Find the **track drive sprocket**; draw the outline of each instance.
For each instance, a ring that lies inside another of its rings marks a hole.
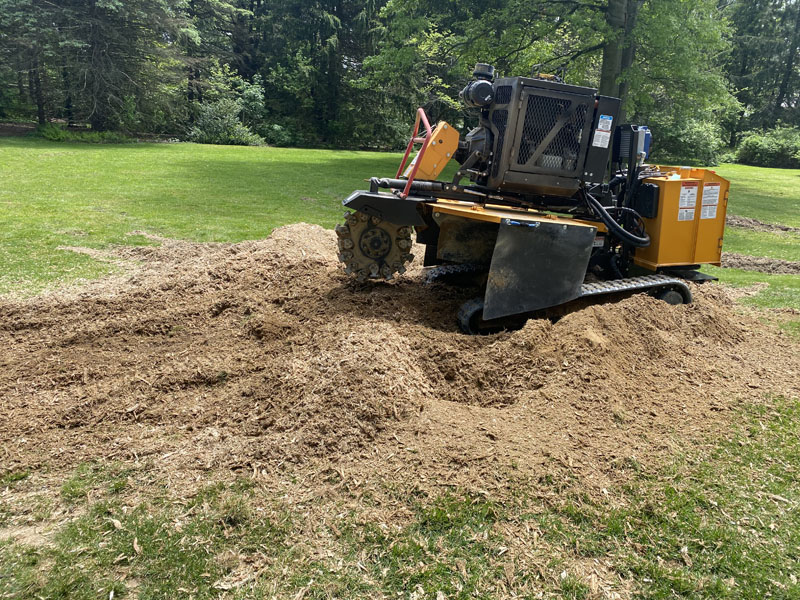
[[[412,246],[411,232],[413,227],[396,225],[357,211],[344,213],[345,223],[337,226],[335,230],[338,237],[339,259],[344,265],[346,272],[360,282],[370,279],[392,280],[394,276],[405,272],[405,265],[413,259],[413,255],[409,252]]]

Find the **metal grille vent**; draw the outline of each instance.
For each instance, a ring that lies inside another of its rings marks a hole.
[[[507,127],[508,115],[508,110],[495,110],[492,115],[492,123],[498,129],[497,143],[494,152],[492,170],[492,175],[493,177],[497,176],[500,163],[500,158],[502,155],[502,151]],[[510,86],[502,86],[505,87],[509,87],[510,90]]]
[[[588,105],[581,103],[571,111],[573,102],[567,99],[530,95],[528,102],[523,127],[522,137],[517,159],[517,165],[524,165],[535,156],[534,166],[565,172],[574,172],[577,168],[583,132]],[[547,147],[539,152],[540,145],[549,140]]]
[[[507,104],[511,101],[512,91],[513,90],[512,86],[506,85],[498,86],[495,90],[495,94],[494,103],[500,105]]]

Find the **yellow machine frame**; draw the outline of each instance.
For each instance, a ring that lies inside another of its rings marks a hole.
[[[651,271],[661,267],[706,264],[720,265],[723,238],[729,189],[729,181],[718,175],[713,170],[685,167],[657,167],[662,174],[644,179],[644,183],[656,184],[660,189],[658,215],[652,219],[644,219],[651,241],[649,247],[636,249],[634,263]]]
[[[403,177],[409,177],[421,153],[422,157],[416,176],[417,179],[433,180],[437,179],[457,150],[460,137],[459,131],[452,127],[448,123],[441,121],[437,125],[430,136],[424,142],[424,152],[420,150],[403,173]]]

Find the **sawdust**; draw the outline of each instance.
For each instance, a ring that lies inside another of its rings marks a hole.
[[[162,246],[126,247],[113,252],[132,266],[126,275],[26,300],[0,299],[0,440],[2,472],[37,468],[66,469],[86,460],[151,461],[153,469],[194,480],[209,470],[265,476],[288,465],[312,473],[337,472],[343,479],[414,481],[422,487],[456,486],[484,490],[503,488],[511,478],[565,477],[594,492],[618,480],[632,456],[640,463],[670,454],[688,439],[722,429],[727,413],[742,401],[763,401],[771,394],[797,395],[800,366],[796,345],[784,335],[737,311],[722,287],[695,287],[695,304],[673,308],[644,295],[578,310],[557,321],[531,321],[520,331],[484,337],[467,337],[456,332],[454,312],[474,292],[437,285],[422,286],[419,266],[394,283],[359,285],[346,278],[336,262],[334,232],[302,224],[277,229],[267,240],[237,244],[197,244],[164,239]]]
[[[723,252],[722,257],[722,267],[756,271],[772,274],[800,274],[800,261],[793,261],[761,257],[756,257],[734,253]]]

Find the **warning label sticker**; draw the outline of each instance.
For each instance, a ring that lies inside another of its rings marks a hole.
[[[706,183],[703,188],[702,203],[703,206],[710,205],[717,206],[719,202],[721,183]]]
[[[697,201],[699,182],[684,182],[681,186],[679,205],[679,209],[691,208],[695,208]]]
[[[679,211],[678,221],[693,221],[695,217],[695,209],[693,208],[690,209],[682,208]]]
[[[602,131],[599,129],[595,131],[592,145],[596,147],[608,148],[610,142],[611,134],[609,131]]]
[[[704,204],[701,209],[701,219],[715,219],[717,215],[717,205],[706,205]]]
[[[612,128],[613,116],[607,115],[602,115],[601,113],[598,123],[597,130],[602,131],[610,132]]]

